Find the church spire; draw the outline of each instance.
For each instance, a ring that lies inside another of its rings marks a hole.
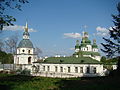
[[[26,25],[24,29],[25,29],[25,32],[28,32],[28,25],[26,21]]]
[[[24,29],[25,30],[23,34],[23,39],[29,39],[29,35],[30,37],[28,30],[28,25],[26,21],[26,25]]]

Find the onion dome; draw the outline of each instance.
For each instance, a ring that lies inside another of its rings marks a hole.
[[[76,41],[75,49],[79,49],[79,40]]]
[[[91,42],[87,37],[83,37],[81,43],[91,44]]]
[[[96,39],[94,39],[93,42],[92,48],[98,48],[97,44],[96,43]]]

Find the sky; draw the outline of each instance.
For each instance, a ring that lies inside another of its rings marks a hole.
[[[19,41],[22,40],[22,33],[24,32],[23,28],[27,20],[30,34],[30,39],[33,43],[34,47],[39,47],[42,51],[41,57],[42,56],[52,56],[57,54],[64,55],[72,55],[74,52],[74,48],[76,41],[76,40],[80,40],[81,42],[82,32],[85,31],[89,33],[89,37],[91,41],[95,38],[100,49],[102,47],[100,43],[102,43],[105,41],[101,38],[109,36],[108,35],[108,29],[113,26],[114,26],[112,17],[110,16],[113,14],[117,14],[117,11],[116,6],[119,1],[120,0],[29,0],[29,3],[27,4],[22,5],[22,11],[12,10],[8,10],[8,14],[13,16],[18,20],[14,23],[14,27],[4,27],[4,29],[1,35],[1,38],[5,39],[17,33],[19,37]],[[101,54],[104,55],[104,53],[100,51]]]

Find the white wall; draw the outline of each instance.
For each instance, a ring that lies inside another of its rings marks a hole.
[[[33,54],[34,53],[34,49],[32,48],[17,48],[17,54],[24,54],[22,53],[26,54]],[[23,51],[24,49],[24,53]],[[29,52],[30,49],[30,53]]]
[[[67,76],[71,75],[73,77],[74,75],[74,77],[89,76],[102,76],[103,74],[103,65],[97,64],[47,64],[37,63],[32,64],[35,65],[37,67],[39,67],[39,72],[42,74],[38,74],[40,75],[44,74],[42,75],[45,76],[45,73],[53,75],[51,74],[55,74],[58,75],[59,78],[59,74],[62,74],[62,76],[66,75],[64,76],[69,75]],[[86,68],[89,67],[90,67],[90,73],[86,73]],[[75,72],[75,67],[79,68],[78,69],[78,72]],[[93,72],[93,68],[96,68],[96,73]],[[83,69],[83,73],[81,72],[80,71],[81,66]],[[63,72],[61,72],[60,67],[63,67]],[[68,72],[68,67],[70,67],[70,72]],[[55,71],[55,67],[57,67],[57,71]],[[48,65],[49,67],[49,72],[48,69]],[[45,66],[45,71],[44,69]],[[34,72],[33,70],[32,72]]]

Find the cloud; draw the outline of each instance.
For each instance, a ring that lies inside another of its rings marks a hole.
[[[25,26],[15,25],[13,26],[5,26],[4,25],[3,30],[13,31],[24,30]],[[37,31],[32,28],[27,29],[30,31],[28,32],[35,32]]]
[[[75,50],[75,48],[68,48],[71,50]]]
[[[67,38],[81,38],[81,34],[79,33],[64,33],[64,37]]]
[[[102,32],[107,32],[108,30],[106,28],[98,26],[96,29],[97,31]]]
[[[96,29],[97,31],[98,32],[93,35],[103,36],[107,36],[109,32],[110,31],[106,28],[98,26]]]

